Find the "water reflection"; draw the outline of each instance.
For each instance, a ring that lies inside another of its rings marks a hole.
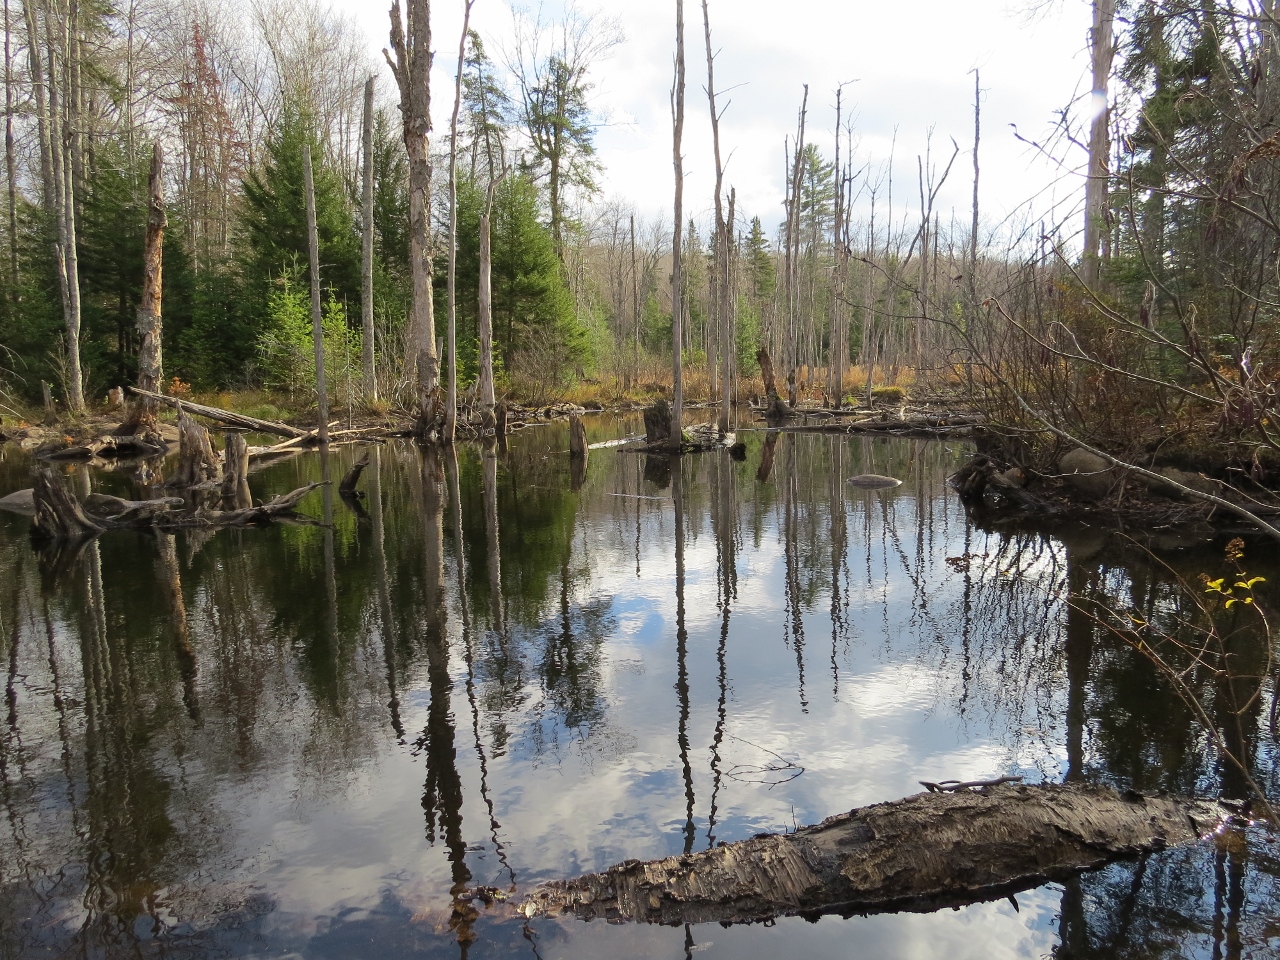
[[[1198,720],[1146,660],[1102,631],[1068,595],[1087,596],[1170,626],[1195,612],[1176,580],[1222,569],[1221,543],[1161,553],[1166,570],[1135,548],[1090,528],[1023,528],[965,514],[943,483],[963,452],[937,443],[749,433],[745,463],[722,452],[673,460],[597,449],[575,485],[564,427],[543,425],[496,444],[444,453],[399,444],[296,458],[253,475],[256,498],[343,473],[368,451],[363,515],[319,494],[307,505],[324,525],[159,536],[113,532],[53,567],[30,550],[25,519],[0,515],[0,658],[6,691],[0,742],[0,955],[118,955],[489,956],[538,951],[543,956],[1030,956],[1262,955],[1276,948],[1278,849],[1263,836],[1165,853],[995,903],[939,915],[784,921],[775,928],[656,930],[567,923],[521,924],[500,898],[535,882],[638,858],[695,850],[917,791],[916,780],[1006,774],[1243,796],[1243,775],[1218,760]],[[1275,677],[1256,634],[1231,634],[1232,677],[1189,663],[1184,679],[1268,793],[1278,795]],[[31,463],[11,446],[0,448],[0,495],[25,484]],[[846,479],[864,471],[897,475],[904,486],[881,494],[853,489]],[[128,476],[75,474],[75,483],[127,495]],[[597,421],[591,440],[626,434],[629,424]],[[1276,579],[1256,550],[1249,570]]]

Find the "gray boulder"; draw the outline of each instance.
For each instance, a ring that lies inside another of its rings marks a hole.
[[[1063,456],[1059,463],[1059,471],[1070,485],[1083,497],[1094,500],[1101,500],[1108,494],[1117,480],[1118,472],[1099,456],[1082,449],[1075,449]]]

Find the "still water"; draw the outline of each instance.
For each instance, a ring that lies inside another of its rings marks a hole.
[[[517,433],[504,451],[467,445],[441,458],[404,443],[303,455],[252,476],[255,499],[343,473],[366,448],[373,454],[359,510],[315,492],[303,510],[332,524],[160,535],[113,531],[57,564],[31,550],[27,518],[0,513],[0,649],[5,691],[0,742],[0,956],[722,958],[1280,957],[1280,848],[1263,833],[1161,854],[960,911],[673,929],[519,918],[470,898],[473,890],[523,891],[538,882],[806,824],[851,807],[919,792],[917,781],[1021,774],[1031,781],[1079,778],[1144,789],[1244,796],[1240,775],[1218,761],[1203,727],[1149,664],[1064,603],[1070,593],[1089,593],[1171,625],[1189,603],[1173,578],[1223,573],[1222,543],[1156,537],[1159,563],[1125,540],[1080,525],[1031,530],[970,519],[944,481],[966,453],[959,443],[748,433],[744,463],[719,452],[672,461],[599,448],[575,475],[562,424]],[[1280,797],[1273,678],[1255,680],[1252,699],[1201,669],[1187,680],[1272,797]],[[0,495],[30,484],[31,460],[12,443],[0,448]],[[70,471],[73,486],[138,495],[127,475]],[[889,492],[861,492],[846,479],[870,471],[905,480]],[[625,435],[635,424],[601,418],[590,426],[593,441]],[[1264,663],[1266,642],[1251,634],[1238,638],[1242,660]],[[1262,550],[1250,544],[1250,573],[1268,573]],[[1239,723],[1225,723],[1232,700],[1249,703]]]

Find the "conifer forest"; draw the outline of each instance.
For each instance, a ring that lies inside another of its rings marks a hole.
[[[1280,538],[1280,13],[1274,0],[925,0],[912,11],[858,1],[669,0],[641,6],[591,0],[3,0],[4,198],[0,245],[0,959],[213,957],[862,958],[912,959],[1280,958],[1280,636],[1273,630]]]

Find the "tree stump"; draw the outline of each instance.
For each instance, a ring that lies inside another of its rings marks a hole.
[[[225,504],[232,509],[246,509],[253,506],[247,480],[249,465],[249,451],[242,430],[224,430],[224,453],[223,460],[222,497]]]
[[[671,415],[669,405],[665,399],[659,398],[654,404],[644,410],[645,436],[646,443],[650,445],[664,445],[670,442]]]
[[[494,410],[495,422],[494,429],[496,438],[504,438],[507,434],[508,407],[505,400],[498,402]]]
[[[31,533],[37,538],[58,541],[72,541],[86,538],[101,532],[105,529],[89,517],[51,468],[40,468],[34,474],[33,497],[35,512]]]
[[[214,452],[208,431],[179,407],[178,427],[179,431],[179,460],[177,470],[167,486],[190,488],[217,481],[220,474],[220,460]]]

